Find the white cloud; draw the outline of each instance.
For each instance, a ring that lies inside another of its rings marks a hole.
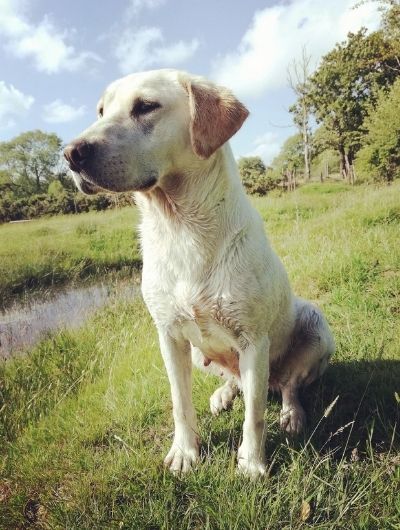
[[[6,128],[11,127],[16,124],[14,118],[23,116],[28,112],[34,101],[33,97],[22,93],[12,85],[7,86],[4,81],[0,81],[0,128]]]
[[[37,25],[31,23],[26,19],[21,2],[8,0],[0,0],[0,36],[7,51],[18,58],[31,58],[37,70],[50,74],[64,70],[69,71],[78,71],[87,65],[89,61],[102,61],[95,53],[87,51],[78,52],[73,45],[67,43],[71,32],[61,31],[55,27],[49,18],[45,16],[43,20]]]
[[[86,110],[85,106],[81,106],[77,108],[62,102],[62,101],[58,99],[47,105],[43,105],[44,113],[43,120],[49,123],[64,123],[73,121],[81,117],[85,114]]]
[[[279,152],[282,143],[279,139],[278,135],[273,132],[269,131],[255,139],[254,144],[254,149],[244,156],[259,156],[263,161],[267,165],[271,163],[273,159]]]
[[[141,11],[145,9],[153,10],[164,4],[167,0],[131,0],[127,9],[127,13],[129,17],[135,16]]]
[[[241,96],[256,96],[268,89],[279,88],[287,85],[287,68],[290,62],[299,57],[304,45],[316,64],[323,54],[327,53],[336,42],[344,39],[349,31],[356,31],[364,26],[375,30],[379,22],[378,6],[374,3],[368,3],[353,11],[354,0],[297,0],[292,2],[269,7],[255,13],[252,23],[244,35],[236,51],[217,58],[213,66],[213,78],[220,83],[230,87]]]
[[[144,27],[133,33],[131,30],[125,30],[118,41],[115,53],[121,72],[126,74],[137,70],[141,70],[156,65],[160,67],[166,67],[175,66],[187,60],[195,53],[200,43],[195,39],[189,42],[179,41],[175,43],[166,44],[163,34],[160,28],[154,27]]]

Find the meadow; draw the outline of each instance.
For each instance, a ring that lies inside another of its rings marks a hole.
[[[48,337],[32,350],[0,365],[0,528],[101,529],[315,529],[400,529],[400,360],[399,343],[400,321],[400,183],[385,187],[363,186],[351,187],[340,183],[308,184],[291,193],[252,199],[264,220],[268,236],[284,262],[296,293],[317,302],[324,310],[335,336],[338,349],[324,377],[305,391],[302,399],[309,418],[306,432],[297,439],[290,439],[279,431],[279,398],[270,394],[266,416],[268,428],[266,447],[268,476],[254,482],[236,473],[236,453],[240,442],[244,403],[238,398],[231,410],[214,419],[210,414],[207,400],[220,381],[194,371],[194,401],[199,417],[202,461],[194,472],[177,478],[163,468],[162,461],[172,441],[172,421],[168,382],[158,348],[156,332],[142,300],[113,301],[76,331],[64,331]],[[0,227],[1,293],[8,298],[27,289],[39,288],[85,275],[86,266],[92,276],[123,266],[130,270],[141,266],[134,226],[137,219],[134,209],[60,217]]]

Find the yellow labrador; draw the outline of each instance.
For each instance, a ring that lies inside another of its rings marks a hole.
[[[188,471],[199,457],[199,440],[196,415],[191,396],[191,361],[204,370],[224,378],[225,382],[210,398],[211,413],[216,414],[229,406],[237,394],[242,390],[245,406],[243,437],[238,453],[238,468],[252,476],[264,473],[265,413],[268,385],[282,392],[281,427],[290,433],[298,433],[304,425],[305,415],[298,398],[298,387],[309,384],[323,372],[334,349],[334,341],[325,318],[319,309],[293,295],[282,263],[271,248],[264,232],[262,221],[245,194],[228,141],[246,119],[248,112],[229,90],[215,85],[202,78],[174,70],[158,70],[130,75],[114,82],[107,88],[98,105],[98,119],[65,149],[65,155],[79,189],[89,194],[104,190],[117,192],[132,190],[142,217],[140,229],[143,254],[142,293],[158,330],[161,351],[171,386],[175,432],[172,446],[164,462],[175,472]]]

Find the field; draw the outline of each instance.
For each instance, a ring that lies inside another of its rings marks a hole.
[[[269,476],[253,482],[235,473],[235,456],[240,441],[243,416],[243,400],[236,400],[232,410],[214,419],[208,411],[208,398],[220,382],[195,371],[194,376],[194,402],[199,416],[202,462],[194,472],[178,478],[163,469],[162,461],[171,442],[172,422],[168,383],[158,349],[156,331],[141,300],[110,303],[77,331],[64,331],[46,339],[26,355],[0,365],[0,528],[8,530],[19,528],[82,529],[267,529],[400,529],[400,362],[399,343],[400,321],[400,186],[351,188],[339,183],[311,184],[290,194],[253,200],[264,219],[269,237],[287,267],[295,292],[318,303],[324,309],[337,341],[337,352],[326,374],[302,395],[308,417],[308,429],[298,440],[289,439],[279,431],[279,399],[271,394],[266,414],[268,429],[266,448]],[[133,227],[137,215],[131,210],[62,217],[0,228],[1,292],[8,298],[19,291],[68,280],[71,268],[78,277],[89,262],[93,276],[120,265],[135,269],[139,259]]]

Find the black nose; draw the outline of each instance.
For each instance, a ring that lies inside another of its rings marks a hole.
[[[94,150],[93,145],[89,143],[84,140],[78,140],[68,145],[64,150],[64,156],[68,163],[70,168],[74,171],[78,172],[83,169],[87,166],[89,162]]]

